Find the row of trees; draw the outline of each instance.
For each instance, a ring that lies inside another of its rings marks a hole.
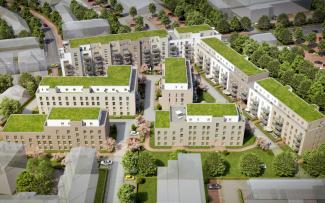
[[[62,33],[62,23],[63,25],[62,19],[58,11],[52,9],[49,4],[48,2],[45,2],[42,7],[41,7],[37,10],[39,11],[44,15],[50,19],[57,27],[60,33]]]
[[[281,51],[276,46],[271,46],[265,43],[260,44],[246,36],[243,36],[235,33],[231,36],[229,41],[232,48],[236,50],[239,53],[244,54],[249,57],[249,60],[260,68],[268,70],[271,77],[275,78],[280,81],[284,85],[289,85],[293,88],[294,92],[308,102],[316,104],[320,107],[320,110],[325,110],[325,94],[324,90],[325,84],[325,71],[318,69],[310,62],[304,59],[304,51],[298,47],[294,47],[290,49],[284,47]]]
[[[251,29],[251,22],[249,18],[245,17],[240,20],[236,17],[235,17],[230,20],[228,20],[227,16],[220,11],[214,8],[209,4],[207,0],[189,1],[165,0],[164,1],[165,5],[177,16],[181,19],[185,19],[186,25],[194,25],[201,24],[205,23],[216,28],[219,32],[223,34],[228,33],[232,31],[247,31]]]
[[[70,4],[70,8],[74,16],[79,20],[86,20],[91,19],[98,18],[98,16],[96,12],[92,9],[89,9],[79,4],[76,0],[72,0]]]

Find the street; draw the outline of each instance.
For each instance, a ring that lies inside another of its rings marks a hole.
[[[45,36],[45,40],[44,49],[47,62],[49,68],[51,65],[52,64],[59,64],[60,62],[58,54],[58,50],[53,32],[50,28],[46,28],[45,30],[44,28]]]
[[[145,94],[144,109],[144,118],[149,121],[154,121],[155,119],[155,112],[154,108],[155,98],[155,83],[162,77],[158,75],[147,75],[146,78]]]

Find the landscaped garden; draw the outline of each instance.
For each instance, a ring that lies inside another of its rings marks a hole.
[[[99,175],[97,185],[95,197],[95,203],[100,203],[104,202],[105,194],[106,185],[107,181],[108,171],[110,171],[106,168],[100,168],[99,171]]]

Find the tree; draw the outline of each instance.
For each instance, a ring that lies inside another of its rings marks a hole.
[[[1,19],[0,20],[0,40],[5,39],[15,38],[14,37],[14,32],[12,27],[7,24],[7,22]]]
[[[218,32],[222,33],[220,34],[225,34],[230,32],[231,31],[230,26],[227,20],[225,19],[220,19],[222,20],[218,21],[216,28]]]
[[[117,3],[117,0],[109,0],[110,2],[111,7],[115,7]]]
[[[297,171],[297,164],[293,155],[289,152],[283,152],[277,155],[276,155],[273,161],[273,168],[275,172],[276,175],[282,177],[290,177],[294,176]]]
[[[290,26],[290,23],[288,15],[285,13],[280,14],[277,18],[277,23],[282,25],[282,26],[286,27]]]
[[[268,30],[272,28],[272,25],[268,16],[264,15],[260,17],[258,21],[257,27],[262,30]]]
[[[231,20],[230,22],[230,26],[233,31],[239,32],[243,30],[243,28],[239,20],[235,15]]]
[[[259,67],[263,69],[266,69],[268,64],[272,59],[268,54],[265,54],[261,56],[258,60],[258,62],[257,62]]]
[[[247,41],[246,39],[243,49],[244,54],[248,56],[249,58],[253,53],[254,51],[258,49],[259,45],[257,41],[256,43],[256,41],[252,39],[248,39]]]
[[[306,40],[307,42],[308,40],[309,45],[311,45],[315,43],[316,41],[316,33],[312,32],[310,33],[308,33],[305,38]]]
[[[278,60],[274,59],[272,60],[268,63],[266,68],[269,72],[271,77],[277,78],[278,76],[279,69],[280,63],[279,64]]]
[[[138,165],[139,174],[145,176],[151,176],[156,175],[157,171],[156,161],[153,157],[149,152],[144,151],[139,153],[138,162],[137,167]]]
[[[299,12],[295,15],[294,20],[293,22],[295,26],[301,26],[305,24],[306,24],[306,16],[303,12]]]
[[[231,43],[231,47],[239,53],[242,53],[243,51],[243,50],[246,40],[250,39],[249,38],[248,36],[240,35]]]
[[[21,109],[21,105],[20,105],[19,101],[7,98],[5,98],[1,101],[0,106],[0,112],[5,118],[9,118],[9,117],[11,114],[15,114],[20,113]]]
[[[118,30],[118,33],[126,33],[131,32],[130,26],[129,28],[127,25],[121,25]]]
[[[179,17],[180,18],[184,17],[185,12],[184,9],[182,5],[179,5],[175,8],[175,12],[174,10],[175,15]]]
[[[137,9],[133,6],[132,6],[129,11],[129,14],[134,18],[137,14]]]
[[[309,152],[306,152],[303,156],[303,167],[307,172],[310,175],[314,177],[323,176],[325,175],[325,147],[324,143],[313,150]]]
[[[323,9],[317,9],[313,12],[312,17],[312,22],[315,23],[320,23],[324,22],[325,18],[325,9],[321,10]]]
[[[188,12],[186,15],[186,24],[189,25],[196,25],[203,24],[205,19],[200,12],[193,10],[195,11]]]
[[[208,175],[212,177],[220,176],[224,174],[226,169],[226,166],[224,158],[222,157],[220,153],[216,152],[212,152],[207,155],[204,165],[205,163],[204,167],[207,172],[207,176]]]
[[[122,184],[119,190],[117,195],[121,203],[133,203],[136,196],[135,187],[133,185],[127,184]]]
[[[319,43],[318,45],[319,51],[321,54],[325,52],[325,39],[322,39]]]
[[[259,157],[253,153],[245,153],[245,154],[241,156],[240,163],[240,167],[241,173],[245,175],[245,176],[254,177],[260,176],[262,172],[261,163],[262,163]]]
[[[300,84],[297,89],[297,94],[304,99],[308,99],[308,93],[310,88],[312,84],[312,81],[309,79],[304,79],[304,80],[300,82]]]
[[[156,7],[154,3],[150,3],[148,7],[149,11],[153,17],[153,15],[154,15],[156,11]]]
[[[292,34],[289,30],[289,29],[284,27],[281,25],[276,28],[274,33],[276,37],[279,41],[285,45],[288,45],[293,43]]]
[[[296,27],[294,31],[294,37],[296,41],[297,42],[299,43],[304,41],[304,34],[301,27]]]
[[[165,15],[161,18],[161,21],[165,26],[166,27],[169,25],[170,21],[169,17]]]
[[[176,28],[179,27],[179,23],[175,21],[172,23],[172,28]]]
[[[0,77],[0,93],[2,93],[10,87],[13,86],[13,79],[11,75],[7,74],[1,74]]]
[[[122,159],[122,163],[123,167],[127,174],[136,174],[138,171],[137,166],[138,160],[138,156],[136,152],[133,152],[129,150],[124,155]]]
[[[16,183],[17,181],[17,192],[35,192],[36,190],[36,184],[37,180],[36,180],[35,176],[26,171],[23,171],[17,178]]]
[[[164,15],[165,17],[165,13],[164,10],[160,10],[158,14],[159,19],[161,19]]]
[[[29,73],[22,73],[19,79],[19,83],[22,87],[26,88],[30,95],[33,95],[37,89],[38,85],[40,81],[39,77],[37,82],[36,77],[33,76]]]
[[[143,17],[141,16],[137,16],[135,19],[136,25],[135,29],[136,31],[140,31],[143,30],[143,24],[144,26]]]
[[[256,65],[258,65],[258,61],[263,54],[264,56],[265,52],[263,51],[264,50],[258,49],[254,51],[252,55],[251,55],[249,59],[250,59],[250,61]]]
[[[244,16],[240,21],[242,27],[244,31],[250,31],[251,27],[251,21],[248,17]]]
[[[50,16],[50,15],[52,11],[52,8],[50,6],[48,2],[45,2],[43,5],[42,9],[41,7],[42,14],[43,12],[46,16]]]
[[[124,8],[123,7],[121,3],[117,3],[114,7],[114,11],[118,14],[121,14],[122,13]]]

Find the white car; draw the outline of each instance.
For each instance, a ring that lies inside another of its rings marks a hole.
[[[103,160],[99,163],[104,166],[108,166],[113,164],[113,161],[111,160]]]
[[[132,136],[136,136],[139,135],[139,132],[135,131],[130,131],[130,135]]]

